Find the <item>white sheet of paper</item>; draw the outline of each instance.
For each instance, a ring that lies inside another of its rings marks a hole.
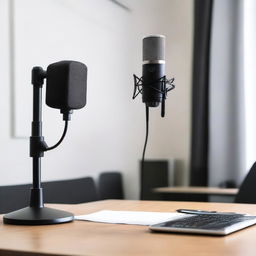
[[[130,211],[117,211],[107,210],[104,210],[85,215],[75,216],[75,220],[81,220],[97,222],[109,223],[120,224],[124,224],[147,225],[151,225],[159,223],[170,220],[174,220],[177,219],[182,218],[187,215],[186,214],[170,212],[152,212]]]

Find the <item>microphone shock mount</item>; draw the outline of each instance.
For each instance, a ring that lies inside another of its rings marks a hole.
[[[175,78],[167,79],[165,75],[153,83],[149,84],[144,84],[143,81],[143,76],[141,77],[137,77],[134,73],[133,78],[134,76],[134,90],[132,99],[135,99],[138,95],[143,93],[143,87],[151,88],[154,91],[159,94],[159,92],[162,96],[161,105],[161,116],[164,117],[165,115],[165,101],[167,97],[168,92],[174,89],[175,87],[174,83],[173,85],[174,79]],[[160,89],[158,89],[153,86],[155,83],[159,83],[160,81],[161,87]]]

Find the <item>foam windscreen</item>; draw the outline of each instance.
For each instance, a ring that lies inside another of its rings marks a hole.
[[[52,64],[47,67],[46,82],[46,104],[50,107],[60,109],[64,111],[83,108],[86,104],[86,98],[87,76],[87,69],[86,65],[80,62],[74,61],[61,61]]]
[[[143,39],[143,61],[150,61],[165,60],[165,36],[159,35],[151,35],[153,36],[148,36],[144,38]]]

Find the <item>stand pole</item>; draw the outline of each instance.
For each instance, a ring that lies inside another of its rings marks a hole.
[[[40,143],[44,141],[42,134],[42,89],[43,81],[45,77],[45,72],[39,67],[35,67],[32,71],[33,96],[33,116],[31,133],[30,142],[30,156],[32,157],[33,165],[32,164],[33,172],[33,186],[31,190],[30,203],[30,207],[43,207],[43,197],[41,185],[41,158],[43,155],[43,148],[40,147]]]

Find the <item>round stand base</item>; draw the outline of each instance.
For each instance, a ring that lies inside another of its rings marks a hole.
[[[54,209],[45,207],[40,208],[34,207],[27,207],[7,214],[3,216],[3,221],[5,224],[22,225],[39,225],[58,224],[73,221],[74,217],[75,216],[71,213],[64,211]]]

